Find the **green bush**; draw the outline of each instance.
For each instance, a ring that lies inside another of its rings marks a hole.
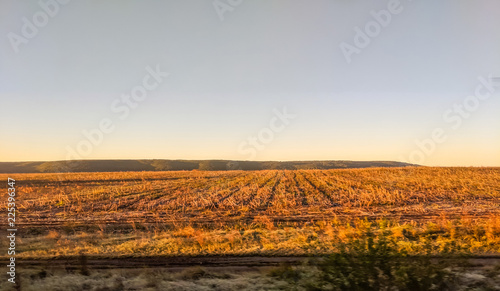
[[[351,241],[340,246],[340,251],[320,260],[310,262],[306,268],[302,268],[303,272],[310,272],[311,267],[315,269],[314,275],[304,275],[299,272],[300,268],[294,269],[290,266],[286,266],[272,272],[271,275],[279,277],[284,280],[291,281],[307,290],[329,290],[342,291],[347,290],[351,291],[362,290],[406,290],[410,291],[431,290],[453,290],[453,276],[444,262],[435,262],[428,256],[409,256],[404,252],[398,250],[395,240],[390,238],[390,233],[384,232],[376,236],[369,231],[364,238]]]

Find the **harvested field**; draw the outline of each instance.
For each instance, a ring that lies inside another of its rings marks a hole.
[[[17,223],[20,229],[19,256],[29,258],[77,255],[82,252],[92,256],[164,256],[243,255],[294,256],[324,254],[336,250],[339,244],[364,236],[368,232],[389,231],[402,248],[414,253],[428,251],[439,253],[446,251],[491,255],[500,253],[500,168],[441,168],[407,167],[337,170],[206,171],[40,174],[16,174],[18,218]]]
[[[444,216],[450,218],[484,218],[500,213],[500,168],[407,168],[385,169],[372,169],[340,170],[289,170],[209,172],[198,171],[162,172],[75,173],[71,174],[20,174],[14,175],[18,183],[20,223],[29,225],[40,224],[46,225],[64,223],[69,221],[91,223],[168,223],[183,222],[207,224],[220,223],[248,222],[260,216],[266,216],[274,222],[302,222],[340,217],[396,218],[403,220],[426,220]]]

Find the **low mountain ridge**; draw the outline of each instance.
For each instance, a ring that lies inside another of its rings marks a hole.
[[[156,159],[152,160],[80,160],[33,162],[0,162],[0,173],[49,173],[72,172],[108,172],[131,171],[171,171],[194,170],[215,171],[238,170],[268,170],[285,169],[289,170],[300,169],[337,169],[358,168],[381,167],[395,167],[418,166],[413,164],[390,161],[345,161],[339,160],[317,161],[242,161],[220,160],[163,160]]]

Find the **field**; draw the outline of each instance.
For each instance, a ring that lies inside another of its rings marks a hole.
[[[199,171],[17,174],[11,175],[0,174],[0,179],[15,178],[17,190],[18,258],[38,267],[65,257],[66,262],[83,257],[90,266],[103,262],[114,264],[121,258],[128,258],[117,265],[180,266],[202,264],[214,266],[242,266],[275,265],[287,260],[293,262],[295,258],[324,255],[340,251],[351,243],[372,237],[380,241],[381,235],[393,242],[396,249],[408,255],[465,255],[496,259],[500,252],[500,168],[445,168],[405,167],[334,170]],[[6,241],[2,240],[2,247],[7,248]]]

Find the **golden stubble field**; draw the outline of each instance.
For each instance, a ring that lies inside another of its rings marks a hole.
[[[136,172],[0,175],[0,179],[15,178],[17,183],[17,223],[20,230],[19,256],[27,258],[42,258],[83,254],[93,256],[117,257],[124,256],[231,255],[260,255],[264,256],[325,254],[336,250],[340,244],[360,238],[369,233],[386,232],[401,248],[411,253],[455,253],[500,254],[500,168],[443,168],[407,167],[336,170],[201,171],[157,172]]]

